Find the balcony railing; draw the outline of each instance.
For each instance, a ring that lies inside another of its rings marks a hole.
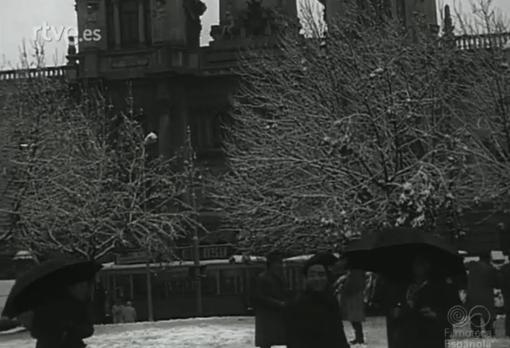
[[[466,35],[456,36],[455,41],[457,48],[465,50],[487,49],[498,48],[503,48],[506,44],[510,42],[510,31],[505,33],[490,34],[470,35]]]
[[[232,68],[238,64],[240,51],[257,49],[263,51],[272,49],[271,41],[267,42],[262,42],[258,45],[250,40],[249,46],[242,45],[238,42],[231,42],[230,45],[214,45],[200,50],[199,56],[194,56],[192,67],[196,68],[206,75],[211,75],[231,73]],[[65,65],[61,66],[30,69],[20,69],[0,71],[0,81],[11,81],[23,79],[38,78],[68,78],[73,79],[77,77],[78,71],[78,65]],[[463,50],[502,48],[506,45],[510,45],[510,32],[505,33],[456,36],[454,40],[457,48]],[[169,66],[145,67],[141,74],[151,72],[145,70],[153,70],[158,73],[166,69],[175,70],[179,64],[174,62]],[[166,62],[169,60],[169,56],[155,56],[153,60]],[[127,69],[128,67],[121,69],[119,65],[119,70]]]
[[[62,78],[66,77],[75,78],[77,70],[77,66],[64,65],[66,66],[47,67],[43,68],[25,69],[12,70],[0,71],[0,81],[8,81],[24,79],[37,78]]]

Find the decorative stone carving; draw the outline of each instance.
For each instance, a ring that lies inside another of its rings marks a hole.
[[[187,0],[183,2],[183,4],[187,19],[186,24],[187,42],[189,46],[194,47],[199,47],[201,29],[202,29],[200,17],[204,14],[208,7],[202,1],[198,0]]]
[[[278,5],[272,4],[270,8],[269,5],[264,6],[264,0],[246,0],[246,7],[242,10],[236,12],[231,2],[227,3],[225,15],[220,25],[211,27],[211,35],[215,42],[229,40],[244,39],[248,37],[257,37],[270,36],[279,31],[283,26],[285,22],[284,17],[284,9],[281,0]]]
[[[99,4],[97,0],[89,0],[87,3],[87,22],[97,22],[97,18],[99,9]]]

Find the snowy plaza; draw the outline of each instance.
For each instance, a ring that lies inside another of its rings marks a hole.
[[[250,317],[232,317],[228,318],[213,318],[178,320],[149,323],[126,324],[120,325],[105,325],[97,326],[95,335],[86,341],[89,348],[229,348],[249,348],[254,347],[254,320]],[[384,323],[384,318],[369,318],[366,324],[367,348],[387,348]],[[33,348],[35,344],[27,332],[4,334],[0,336],[0,348]],[[467,340],[457,341],[450,347],[481,348],[507,348],[510,344],[510,339],[498,339],[494,340]],[[346,332],[349,338],[351,330],[350,323],[344,322]],[[499,333],[502,324],[500,319],[497,326]]]

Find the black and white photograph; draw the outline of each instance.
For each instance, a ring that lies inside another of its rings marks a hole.
[[[0,0],[0,348],[510,348],[510,0]]]

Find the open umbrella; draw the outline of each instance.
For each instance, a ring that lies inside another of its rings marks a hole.
[[[20,276],[16,281],[8,296],[2,315],[8,317],[13,318],[22,313],[32,310],[40,304],[50,299],[62,296],[65,290],[66,286],[82,281],[93,279],[95,275],[102,267],[102,266],[92,261],[75,260],[67,259],[53,259],[40,264],[36,266]]]
[[[351,242],[346,249],[344,256],[348,261],[350,267],[376,272],[396,279],[407,279],[411,278],[413,260],[417,254],[426,255],[431,262],[433,275],[441,277],[453,277],[465,275],[465,270],[462,259],[456,248],[449,243],[442,237],[416,229],[399,227],[370,233],[358,240]]]

